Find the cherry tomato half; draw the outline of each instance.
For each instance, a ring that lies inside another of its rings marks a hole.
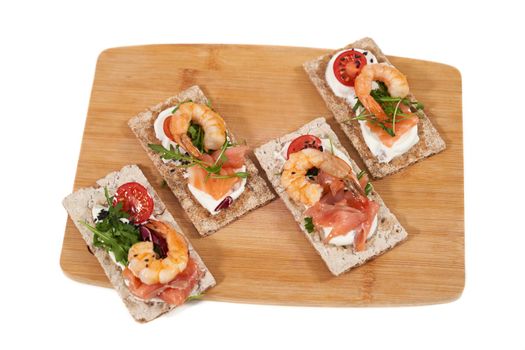
[[[367,63],[366,58],[364,54],[358,51],[354,50],[349,50],[340,54],[335,60],[333,68],[335,76],[340,83],[346,86],[354,86],[355,79],[360,72]]]
[[[153,200],[144,186],[136,182],[128,182],[118,187],[114,197],[113,205],[117,204],[118,202],[122,202],[123,204],[122,210],[130,214],[129,220],[137,224],[147,221],[153,212],[154,206]]]
[[[310,148],[314,148],[322,151],[323,149],[321,140],[317,137],[313,135],[307,135],[303,135],[293,140],[290,144],[288,148],[287,155],[287,160],[291,154],[297,152],[303,149]]]
[[[174,141],[173,135],[172,134],[170,130],[170,126],[171,120],[173,116],[169,116],[164,120],[163,127],[164,134],[171,140]]]

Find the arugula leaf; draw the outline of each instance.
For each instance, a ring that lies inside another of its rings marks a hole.
[[[387,121],[380,121],[372,114],[361,114],[351,119],[356,120],[366,120],[372,123],[377,125],[387,132],[390,136],[394,137],[395,135],[394,130],[385,124],[389,122]]]
[[[394,137],[396,136],[394,130],[392,128],[388,127],[383,123],[378,123],[379,126],[386,132],[391,136]]]
[[[249,174],[248,172],[237,172],[232,174],[226,175],[216,175],[214,174],[210,175],[210,178],[217,179],[224,179],[236,177],[242,178],[246,178],[250,175]]]
[[[138,228],[128,222],[129,214],[122,210],[123,203],[119,202],[113,205],[113,197],[110,197],[106,186],[104,192],[108,207],[107,214],[102,220],[98,221],[94,227],[85,222],[79,222],[84,226],[90,230],[93,234],[93,245],[104,249],[109,252],[113,253],[116,261],[124,265],[128,264],[128,252],[131,246],[139,241],[140,234]]]
[[[312,233],[314,230],[314,226],[313,222],[312,217],[305,217],[304,220],[305,223],[304,226],[308,233]]]
[[[202,298],[204,295],[204,293],[200,293],[192,296],[190,296],[185,300],[188,301],[197,300],[202,299]]]
[[[398,97],[391,97],[386,86],[383,82],[377,82],[378,87],[370,92],[370,94],[381,107],[385,113],[387,117],[385,120],[378,120],[375,115],[368,113],[363,113],[351,119],[356,120],[366,120],[380,127],[392,137],[396,136],[395,131],[395,127],[397,122],[398,122],[414,116],[400,112],[400,104],[408,106],[412,112],[416,112],[424,108],[423,104],[417,101],[412,101],[407,97],[402,98]],[[354,113],[356,113],[359,107],[363,106],[359,99],[353,109]]]
[[[365,195],[367,195],[368,196],[373,189],[373,185],[369,182],[368,181],[367,186],[366,184],[364,191],[365,189]]]
[[[354,113],[357,113],[357,111],[360,107],[364,107],[363,106],[360,100],[357,97],[357,101],[356,103],[352,109]]]
[[[202,153],[204,153],[204,131],[202,127],[198,124],[194,123],[191,123],[188,129],[188,136],[189,136],[191,140],[193,145]]]
[[[411,103],[416,105],[413,107],[417,110],[423,110],[424,108],[424,107],[423,103],[419,102],[420,101],[416,101]]]
[[[373,189],[373,185],[369,182],[367,182],[364,189],[365,195],[368,196],[369,194]],[[357,179],[359,180],[366,174],[365,170],[361,170],[357,175]]]
[[[179,151],[178,146],[176,150],[171,144],[169,150],[165,148],[161,145],[155,144],[148,144],[148,147],[154,151],[155,152],[160,154],[161,158],[168,160],[180,160],[185,156]]]
[[[226,140],[222,146],[221,147],[219,155],[217,158],[217,159],[214,164],[215,165],[219,163],[220,163],[224,164],[228,159],[225,154],[224,154],[230,143],[227,137]]]
[[[183,154],[180,150],[178,146],[176,148],[171,145],[169,150],[160,145],[154,144],[148,144],[148,147],[161,156],[161,158],[168,160],[177,160],[183,162],[177,167],[186,167],[199,166],[207,172],[207,178],[211,178],[222,179],[236,177],[245,178],[249,176],[249,172],[238,172],[227,175],[220,175],[220,172],[224,164],[227,160],[227,156],[223,153],[231,144],[227,139],[221,148],[221,149],[216,161],[211,165],[189,154]]]

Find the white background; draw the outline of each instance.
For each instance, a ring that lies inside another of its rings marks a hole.
[[[0,347],[6,349],[34,346],[62,348],[69,344],[81,349],[108,346],[114,349],[211,347],[252,348],[394,348],[413,349],[476,348],[524,349],[525,276],[524,272],[525,232],[523,222],[523,142],[525,138],[523,38],[523,11],[504,1],[462,3],[441,1],[431,2],[327,1],[287,3],[266,1],[235,3],[202,1],[132,3],[34,1],[1,2],[0,9],[1,192],[2,236]],[[466,260],[466,285],[462,298],[450,304],[401,308],[316,308],[261,306],[202,301],[145,325],[134,322],[114,291],[78,283],[63,276],[58,263],[66,214],[60,200],[71,191],[97,57],[102,50],[116,46],[157,43],[250,43],[337,48],[364,36],[374,37],[386,54],[431,60],[455,66],[462,72],[464,101]]]

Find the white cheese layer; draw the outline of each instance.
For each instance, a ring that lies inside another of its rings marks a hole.
[[[365,121],[359,121],[359,122],[363,137],[368,147],[372,153],[378,160],[381,163],[388,163],[394,158],[403,154],[419,142],[418,127],[416,123],[409,131],[404,134],[390,147],[383,144],[377,135],[373,132],[371,130]]]
[[[351,230],[345,234],[336,236],[331,239],[328,243],[333,245],[342,246],[352,246],[354,243],[355,233],[356,235],[356,230]],[[369,232],[367,236],[367,240],[373,236],[377,230],[378,222],[378,218],[377,213],[373,221]],[[324,238],[325,238],[329,235],[332,230],[332,227],[322,227]]]
[[[219,214],[219,211],[214,211],[217,207],[226,197],[230,196],[234,202],[243,192],[247,181],[247,179],[242,177],[241,181],[234,185],[232,189],[222,197],[217,200],[209,194],[205,192],[200,190],[188,183],[188,187],[190,191],[193,195],[196,200],[213,215]],[[246,165],[238,169],[235,169],[235,172],[246,172]]]
[[[419,142],[418,131],[417,124],[414,126],[390,147],[383,144],[378,137],[368,126],[365,121],[359,121],[360,126],[364,140],[370,150],[380,163],[388,163],[394,158],[403,154]],[[343,50],[333,55],[326,68],[325,77],[327,83],[336,96],[346,99],[344,100],[353,108],[357,102],[354,87],[345,86],[339,82],[335,76],[333,68],[336,58],[342,53],[350,50]],[[378,62],[375,56],[369,51],[353,49],[360,52],[367,52],[367,64],[373,64]],[[356,114],[358,115],[365,110],[359,107]],[[373,82],[372,89],[378,88],[377,82]]]
[[[163,147],[170,150],[170,146],[176,147],[178,145],[169,138],[164,131],[164,123],[167,118],[172,114],[174,107],[169,108],[164,110],[159,114],[154,123],[154,130],[156,138],[160,141]]]

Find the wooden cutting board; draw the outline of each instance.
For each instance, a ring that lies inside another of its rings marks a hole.
[[[210,300],[273,304],[339,306],[413,305],[452,301],[461,295],[464,285],[463,149],[462,142],[461,77],[458,70],[450,66],[426,61],[395,57],[388,57],[408,77],[412,92],[424,103],[427,112],[447,144],[446,151],[373,184],[409,234],[407,241],[384,255],[339,277],[332,276],[306,239],[281,201],[277,200],[251,213],[209,237],[201,238],[183,212],[172,193],[161,185],[162,179],[127,126],[127,121],[139,112],[197,83],[201,87],[239,139],[245,139],[252,148],[290,131],[319,116],[325,116],[353,158],[363,165],[347,139],[335,122],[303,70],[301,63],[330,51],[324,49],[266,46],[219,45],[154,45],[108,49],[100,54],[98,61],[75,180],[74,189],[93,185],[96,180],[126,164],[138,164],[180,224],[219,283],[204,296]],[[110,285],[97,261],[90,253],[73,223],[67,220],[60,265],[66,275],[77,281],[104,286]]]

